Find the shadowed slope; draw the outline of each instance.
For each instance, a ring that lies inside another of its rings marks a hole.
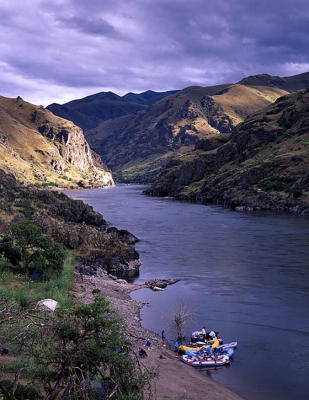
[[[148,193],[153,195],[170,196],[202,202],[223,203],[234,208],[239,207],[262,209],[274,209],[300,212],[309,206],[309,129],[309,88],[280,98],[263,110],[249,117],[242,123],[237,126],[230,139],[224,144],[207,140],[200,141],[193,152],[183,157],[176,158],[168,164],[166,168],[157,179]]]

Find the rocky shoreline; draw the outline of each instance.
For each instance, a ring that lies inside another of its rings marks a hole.
[[[241,202],[234,202],[234,200],[229,198],[216,199],[215,201],[209,199],[205,196],[193,194],[188,195],[182,194],[167,194],[164,192],[154,191],[150,188],[143,191],[144,195],[155,197],[162,197],[169,198],[173,200],[181,201],[205,205],[213,205],[231,209],[232,211],[252,213],[259,212],[271,214],[290,214],[304,216],[309,216],[309,209],[307,204],[301,203],[295,203],[280,201],[276,204],[272,205],[261,202],[257,199],[252,199],[246,202],[247,194],[238,193],[245,200]]]
[[[96,273],[86,275],[80,267],[75,274],[75,284],[74,293],[75,297],[86,303],[93,301],[94,295],[99,293],[105,296],[111,303],[114,309],[118,311],[122,318],[126,327],[126,333],[135,351],[144,346],[148,338],[155,338],[158,340],[152,340],[151,350],[147,350],[148,357],[140,361],[142,368],[154,368],[159,370],[159,376],[153,379],[151,390],[146,393],[146,398],[157,399],[183,399],[230,400],[240,400],[239,396],[209,379],[193,369],[180,362],[177,356],[163,344],[159,335],[142,327],[141,323],[140,310],[146,303],[135,301],[130,297],[130,292],[143,288],[151,288],[165,286],[168,284],[176,283],[174,280],[170,282],[155,279],[142,284],[129,283],[125,280],[116,277],[99,268],[95,269]]]

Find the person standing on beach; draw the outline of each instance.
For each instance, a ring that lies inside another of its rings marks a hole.
[[[166,335],[165,330],[162,330],[161,335],[163,345],[166,345]]]

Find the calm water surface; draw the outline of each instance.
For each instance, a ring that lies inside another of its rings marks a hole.
[[[304,399],[309,397],[309,219],[295,216],[244,214],[235,212],[216,206],[205,206],[143,196],[141,186],[125,185],[117,188],[76,191],[70,193],[73,197],[81,199],[90,204],[115,226],[127,229],[142,240],[136,246],[143,264],[137,282],[156,277],[164,278],[177,277],[182,281],[160,293],[145,289],[132,293],[134,299],[151,302],[142,311],[142,324],[159,333],[163,329],[168,329],[167,316],[181,303],[187,304],[196,314],[186,329],[188,334],[204,325],[209,329],[218,330],[226,342],[237,340],[239,344],[231,367],[203,373],[247,399]]]

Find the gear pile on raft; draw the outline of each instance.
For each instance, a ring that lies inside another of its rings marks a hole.
[[[182,355],[181,360],[185,363],[194,367],[217,367],[230,364],[230,361],[233,357],[235,348],[237,347],[237,342],[223,343],[223,339],[218,338],[219,334],[213,331],[207,333],[205,327],[200,331],[192,332],[191,339],[191,343],[188,345],[183,345],[177,346],[178,352]]]

